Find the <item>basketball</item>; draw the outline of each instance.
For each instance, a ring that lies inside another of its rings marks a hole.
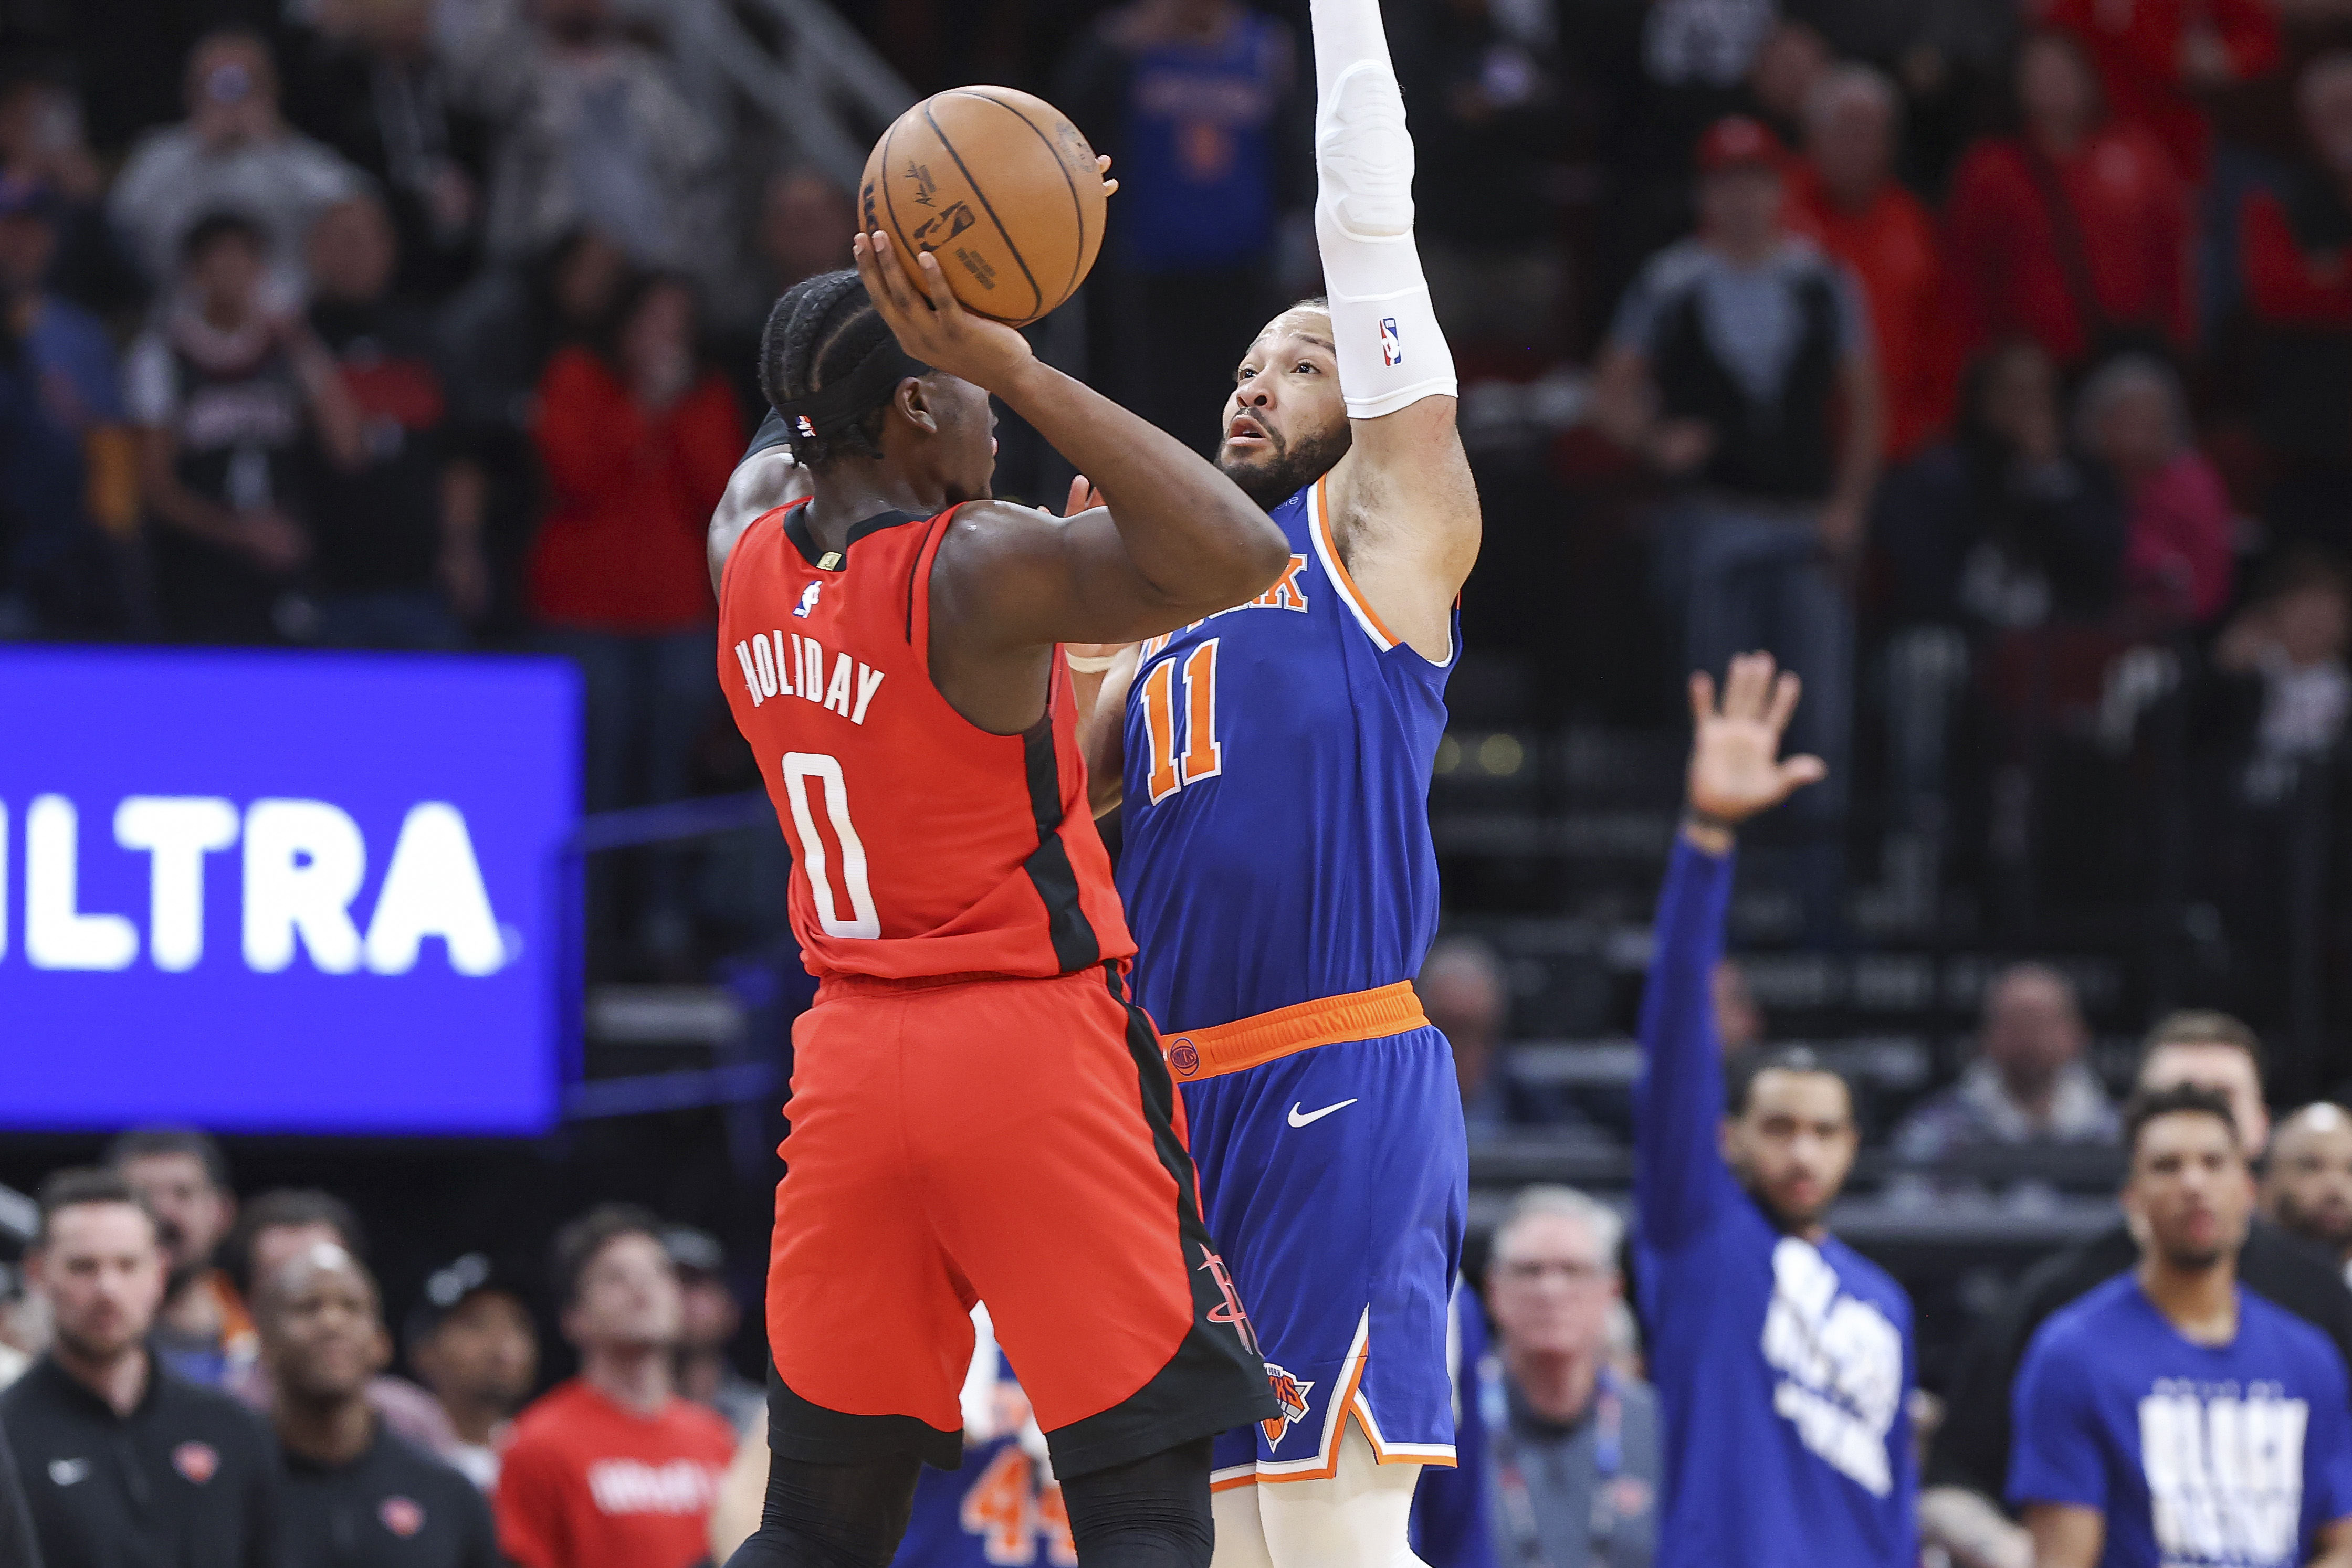
[[[945,90],[910,108],[885,132],[871,152],[861,181],[860,204],[865,231],[887,233],[920,288],[918,252],[935,252],[958,299],[972,311],[1019,327],[1037,320],[1064,302],[1080,286],[1097,257],[1103,236],[1107,191],[1095,152],[1074,124],[1051,105],[1030,94],[1002,87],[974,86]]]

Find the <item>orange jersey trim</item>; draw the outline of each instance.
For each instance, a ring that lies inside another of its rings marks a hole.
[[[1326,1044],[1384,1038],[1429,1025],[1412,982],[1400,981],[1385,987],[1305,1002],[1206,1029],[1168,1033],[1164,1040],[1171,1071],[1179,1081],[1191,1082],[1234,1072]]]
[[[1357,612],[1389,646],[1393,647],[1402,641],[1385,624],[1355,583],[1337,547],[1336,535],[1328,521],[1328,475],[1317,479],[1310,513],[1322,545],[1326,566]]]

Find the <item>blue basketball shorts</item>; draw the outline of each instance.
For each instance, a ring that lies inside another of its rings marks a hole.
[[[1204,1215],[1251,1319],[1283,1414],[1215,1438],[1213,1488],[1332,1476],[1346,1420],[1356,1419],[1382,1462],[1454,1464],[1453,1396],[1447,1364],[1448,1302],[1459,1267],[1467,1206],[1466,1143],[1451,1047],[1439,1030],[1427,1024],[1381,1039],[1326,1044],[1183,1085],[1191,1145],[1202,1186]]]

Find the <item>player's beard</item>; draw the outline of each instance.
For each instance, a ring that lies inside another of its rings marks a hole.
[[[1239,462],[1227,459],[1221,451],[1215,465],[1265,511],[1270,512],[1337,465],[1351,445],[1351,426],[1342,419],[1333,431],[1318,433],[1294,444],[1271,428],[1262,426],[1269,453]]]
[[[2276,1220],[2284,1228],[2339,1252],[2352,1248],[2352,1216],[2338,1210],[2307,1210],[2283,1190],[2276,1197]]]

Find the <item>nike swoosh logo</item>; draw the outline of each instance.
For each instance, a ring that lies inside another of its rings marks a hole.
[[[1302,1128],[1349,1105],[1358,1103],[1358,1098],[1350,1098],[1302,1115],[1299,1103],[1296,1102],[1287,1113],[1288,1125],[1294,1128]]]

